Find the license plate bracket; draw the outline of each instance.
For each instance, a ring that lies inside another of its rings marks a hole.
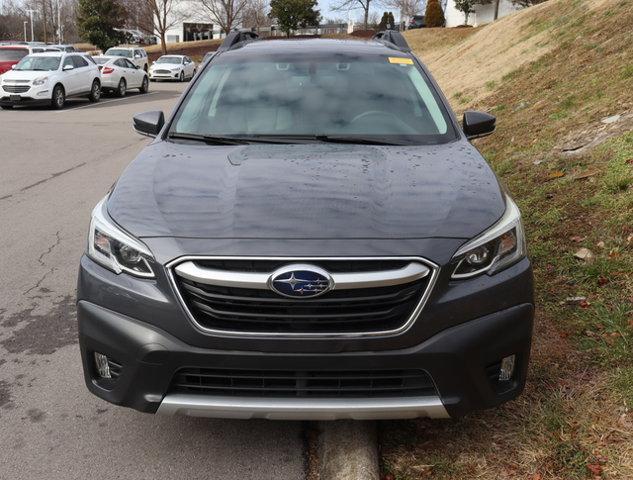
[[[12,102],[20,102],[22,97],[19,95],[10,95],[10,97],[9,97]]]

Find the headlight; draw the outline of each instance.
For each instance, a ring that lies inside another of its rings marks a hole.
[[[48,78],[49,77],[40,77],[33,80],[33,85],[36,86],[42,85],[47,82]]]
[[[475,276],[484,273],[491,275],[515,263],[526,256],[526,243],[519,209],[510,197],[506,195],[506,210],[503,216],[493,227],[461,247],[453,257],[458,263],[452,275],[452,279],[461,279]]]
[[[118,274],[124,272],[143,278],[151,278],[155,276],[150,264],[154,260],[152,254],[145,245],[116,226],[108,216],[105,207],[107,196],[97,204],[92,213],[88,243],[88,256],[95,261]]]

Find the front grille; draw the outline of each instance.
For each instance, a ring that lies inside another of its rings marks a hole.
[[[200,368],[185,368],[176,372],[170,387],[170,393],[189,393],[219,396],[268,397],[312,397],[329,398],[352,397],[403,397],[436,396],[437,392],[429,374],[422,370],[370,370],[348,371],[304,371],[282,370],[251,370]]]
[[[196,323],[207,329],[242,333],[301,334],[335,334],[385,332],[398,329],[408,322],[429,285],[431,275],[410,283],[373,288],[335,289],[315,298],[291,298],[283,297],[271,290],[229,287],[200,283],[183,277],[174,272],[176,284],[187,308]],[[316,260],[310,260],[310,264],[320,267],[332,273],[373,272],[399,269],[408,264],[411,260]],[[271,272],[292,262],[285,260],[196,260],[196,265],[212,269],[246,272]]]
[[[8,85],[4,84],[2,87],[6,92],[13,93],[23,93],[27,92],[30,88],[30,86],[26,85]]]
[[[157,69],[159,70],[155,70],[154,73],[159,74],[169,74],[172,72],[169,70]]]

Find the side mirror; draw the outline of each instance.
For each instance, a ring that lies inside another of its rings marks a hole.
[[[69,71],[74,69],[74,66],[72,65],[64,65],[63,67],[63,71]]]
[[[12,70],[15,70],[17,68],[17,64],[13,64],[11,67]]]
[[[463,130],[467,137],[467,138],[472,139],[489,135],[493,133],[496,127],[496,117],[485,112],[473,111],[466,111],[463,115]]]
[[[137,59],[141,58],[141,55],[137,54],[136,55],[135,53],[134,58]]]
[[[151,137],[155,137],[161,130],[165,122],[163,111],[151,111],[135,115],[133,118],[133,126],[135,131],[140,134]]]

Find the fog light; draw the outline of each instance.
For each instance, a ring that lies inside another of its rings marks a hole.
[[[499,381],[508,381],[512,379],[514,373],[515,365],[516,355],[510,355],[502,359],[499,374]]]
[[[97,371],[100,377],[109,379],[112,378],[108,361],[108,357],[106,355],[96,352],[94,354]]]

